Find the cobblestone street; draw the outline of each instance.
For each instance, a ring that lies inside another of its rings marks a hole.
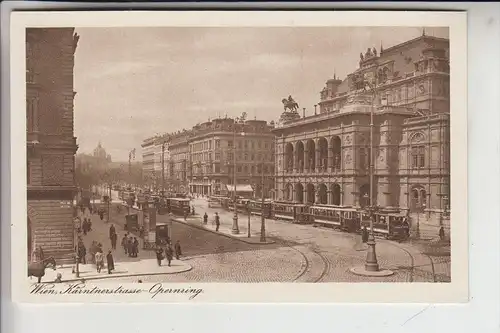
[[[315,228],[311,225],[297,225],[282,221],[266,220],[267,237],[275,240],[275,244],[248,244],[242,241],[184,224],[174,222],[172,228],[173,241],[180,240],[183,250],[184,260],[194,268],[190,271],[176,274],[141,277],[144,282],[183,282],[187,281],[210,282],[376,282],[422,282],[449,281],[449,257],[444,256],[438,260],[420,252],[420,248],[413,244],[401,243],[377,239],[377,254],[380,266],[394,271],[394,275],[387,277],[363,277],[354,275],[348,270],[353,267],[365,265],[366,252],[360,242],[359,235],[344,233],[325,228]],[[209,225],[216,211],[221,215],[221,226],[231,227],[233,213],[218,209],[208,208],[205,199],[193,199],[199,219],[206,211],[209,216]],[[260,230],[260,217],[251,216],[251,234],[258,234]],[[247,215],[239,215],[240,233],[247,234]],[[112,213],[112,220],[116,223],[123,223],[125,217]],[[133,277],[123,277],[115,280],[132,282],[138,279]],[[160,221],[167,216],[157,216]]]

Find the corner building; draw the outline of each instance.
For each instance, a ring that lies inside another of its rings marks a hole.
[[[274,134],[272,133],[273,125],[261,120],[247,120],[243,123],[235,123],[233,119],[232,118],[217,119],[194,126],[189,136],[190,176],[190,192],[207,195],[218,194],[225,194],[229,191],[227,185],[234,185],[234,170],[236,166],[236,192],[247,190],[249,195],[262,196],[262,171],[264,175],[264,196],[271,197],[271,190],[274,186]],[[236,164],[232,154],[236,154]]]
[[[77,146],[73,128],[73,102],[74,98],[73,81],[74,55],[79,37],[72,28],[28,28],[26,32],[26,109],[27,131],[27,208],[28,256],[31,256],[33,249],[38,246],[42,246],[45,257],[53,256],[58,263],[74,262],[74,252],[75,238],[73,216],[74,212],[73,201],[76,191],[74,168]]]
[[[384,207],[398,207],[432,228],[450,222],[442,218],[449,209],[450,199],[450,132],[449,75],[449,40],[423,35],[417,38],[384,50],[370,49],[360,55],[359,67],[342,81],[336,77],[327,81],[320,95],[319,114],[301,118],[298,113],[284,112],[279,125],[274,131],[276,135],[276,186],[279,199],[300,202],[362,207],[369,204],[370,132],[370,116],[372,109],[374,116],[373,160],[374,166],[374,204]],[[374,78],[375,85],[369,88],[359,81],[359,77]]]

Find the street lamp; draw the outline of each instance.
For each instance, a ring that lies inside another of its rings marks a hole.
[[[232,234],[239,234],[238,219],[237,207],[236,202],[236,141],[237,119],[236,117],[233,121],[233,199],[234,211],[233,220],[232,231],[231,229]],[[241,135],[244,136],[244,132],[241,132]],[[243,116],[241,120],[244,120]]]
[[[376,209],[373,198],[374,190],[374,155],[373,150],[374,144],[374,116],[375,100],[377,95],[376,86],[377,76],[372,80],[368,80],[366,76],[361,77],[357,76],[355,78],[358,89],[371,92],[372,95],[370,111],[370,152],[369,157],[370,161],[369,176],[369,202],[368,211],[370,218],[370,232],[367,243],[368,247],[366,260],[365,262],[364,269],[359,269],[355,268],[351,269],[353,273],[366,276],[385,276],[392,275],[394,272],[387,270],[380,270],[376,254],[376,245],[374,233],[374,221],[376,217],[375,213]]]
[[[260,242],[266,242],[265,227],[264,205],[265,204],[264,193],[264,162],[262,162],[261,171],[262,176],[261,183],[261,229]]]

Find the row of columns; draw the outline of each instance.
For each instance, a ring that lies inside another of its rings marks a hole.
[[[333,190],[328,190],[328,187],[325,192],[326,196],[326,202],[321,202],[321,194],[318,188],[314,188],[313,191],[314,202],[317,203],[340,205],[342,201],[342,192],[340,188],[338,188],[338,193],[335,194]],[[283,198],[293,201],[303,202],[310,202],[309,192],[307,186],[302,188],[302,198],[298,197],[298,192],[296,188],[292,187],[284,188],[283,191]]]
[[[290,150],[285,148],[285,154],[286,168],[287,172],[304,172],[304,170],[308,172],[327,172],[329,171],[334,172],[341,169],[341,154],[340,147],[335,151],[334,147],[327,148],[327,154],[319,147],[315,149],[315,154],[310,154],[309,147],[305,147],[302,159],[298,151],[292,151],[293,156],[290,156]]]

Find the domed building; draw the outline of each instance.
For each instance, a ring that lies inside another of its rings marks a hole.
[[[106,150],[103,148],[101,143],[99,140],[98,146],[94,149],[93,153],[93,157],[97,159],[102,161],[111,162],[111,155],[109,154],[107,154]]]

